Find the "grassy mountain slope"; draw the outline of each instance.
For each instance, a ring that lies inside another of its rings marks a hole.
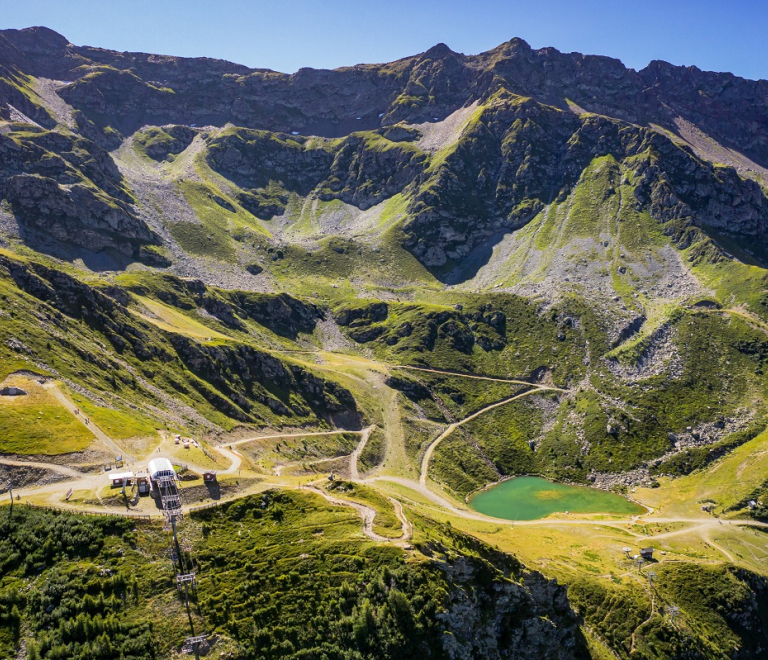
[[[385,548],[360,538],[358,518],[346,508],[326,505],[317,495],[271,491],[195,516],[186,531],[199,576],[190,614],[197,629],[209,633],[212,657],[297,658],[321,653],[332,657],[388,657],[416,653],[442,658],[472,648],[482,657],[586,657],[598,647],[617,657],[730,657],[728,649],[736,647],[746,657],[764,646],[765,607],[753,600],[764,587],[764,579],[750,572],[682,563],[657,569],[661,585],[651,599],[642,586],[625,577],[608,589],[597,579],[583,577],[565,589],[535,573],[523,570],[516,560],[471,537],[424,518],[416,518],[417,539],[414,549]],[[175,589],[169,562],[150,559],[164,549],[164,536],[158,527],[107,517],[81,517],[16,507],[13,513],[3,510],[0,558],[0,649],[11,654],[19,635],[34,632],[25,652],[32,658],[89,658],[118,653],[129,659],[160,656],[180,647],[187,632],[187,615]],[[674,622],[664,613],[671,603],[680,611]],[[579,629],[577,611],[586,626],[586,640]]]

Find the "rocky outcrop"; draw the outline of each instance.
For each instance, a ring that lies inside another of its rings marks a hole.
[[[136,214],[120,173],[108,153],[89,140],[55,132],[39,130],[0,136],[0,197],[6,200],[24,231],[24,238],[34,247],[59,251],[66,245],[94,252],[111,251],[129,259],[143,258],[142,247],[159,243],[159,239]]]
[[[275,357],[246,345],[203,345],[183,336],[173,335],[170,340],[183,363],[197,376],[214,387],[201,389],[201,393],[216,407],[232,418],[245,422],[266,421],[251,402],[260,403],[275,414],[285,417],[305,417],[313,414],[330,422],[337,416],[357,419],[358,427],[361,420],[354,398],[349,391],[333,382],[318,378],[306,370],[296,366],[288,367]]]
[[[414,146],[407,144],[402,145],[385,138],[377,139],[352,135],[343,142],[340,148],[336,151],[334,160],[326,179],[321,185],[320,198],[325,200],[338,199],[358,207],[364,210],[400,192],[408,185],[419,179],[427,163],[427,155]]]
[[[244,316],[268,328],[279,335],[295,339],[302,333],[310,333],[314,331],[318,321],[323,318],[323,312],[317,307],[299,300],[287,294],[264,294],[234,291],[223,294]]]
[[[313,332],[318,321],[322,319],[324,313],[319,307],[299,300],[287,294],[269,294],[241,291],[230,291],[209,287],[202,280],[180,278],[170,275],[159,275],[157,279],[157,285],[137,283],[130,286],[130,290],[141,295],[152,295],[169,305],[186,310],[201,309],[213,316],[229,327],[243,329],[243,321],[252,320],[279,335],[295,339],[301,334]]]
[[[413,401],[417,402],[432,397],[429,389],[424,385],[418,382],[406,378],[402,378],[393,376],[389,376],[384,381],[386,386],[397,390],[401,392],[407,397]]]
[[[374,302],[368,305],[343,306],[334,312],[334,319],[339,325],[344,326],[356,327],[360,325],[379,322],[383,321],[387,318],[389,309],[387,304],[383,302]]]
[[[84,186],[77,183],[68,188],[62,187],[53,179],[27,175],[19,175],[10,178],[5,185],[5,196],[19,222],[29,230],[35,230],[47,238],[52,238],[64,245],[71,244],[97,252],[108,249],[112,249],[126,256],[133,256],[143,244],[157,241],[152,231],[141,221],[120,206],[113,203]]]
[[[376,340],[403,351],[429,352],[434,350],[437,343],[442,342],[449,348],[464,354],[471,354],[475,343],[485,351],[502,350],[506,345],[506,315],[501,310],[493,310],[491,303],[477,308],[458,309],[438,311],[410,305],[398,305],[397,314],[409,318],[395,325],[387,323],[389,308],[388,303],[377,302],[352,306],[342,306],[334,311],[334,319],[340,326],[345,327],[350,338],[359,343],[365,343]]]
[[[0,135],[0,161],[2,165],[2,179],[12,175],[25,173],[54,178],[61,184],[72,184],[86,180],[109,195],[123,202],[130,202],[131,198],[126,189],[120,173],[110,155],[97,145],[89,140],[69,134],[40,130],[27,130],[22,133],[14,132],[8,135]]]
[[[212,168],[230,178],[241,187],[247,189],[264,189],[273,181],[279,181],[285,190],[306,195],[326,177],[333,161],[333,154],[329,146],[303,137],[242,129],[237,129],[208,141],[206,157]]]
[[[444,652],[452,660],[471,660],[484,657],[491,660],[548,658],[563,660],[584,657],[578,627],[578,619],[568,603],[566,588],[536,573],[523,573],[519,581],[492,575],[487,566],[460,556],[454,562],[441,563],[440,567],[453,587],[447,611],[435,615],[452,634],[442,636]]]
[[[160,128],[154,127],[138,132],[134,138],[135,142],[143,149],[147,156],[159,161],[167,159],[169,155],[179,154],[189,146],[196,135],[196,131],[186,126],[175,126],[171,125]]]
[[[372,134],[354,134],[341,141],[320,142],[302,137],[242,129],[236,129],[208,142],[207,158],[211,167],[245,189],[238,199],[245,207],[259,217],[268,219],[283,212],[290,192],[307,195],[312,192],[323,201],[339,199],[364,210],[400,192],[422,174],[427,163],[427,154],[407,142],[402,143]]]

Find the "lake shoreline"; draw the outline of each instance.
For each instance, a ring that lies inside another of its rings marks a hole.
[[[592,484],[586,484],[569,480],[559,481],[553,481],[539,474],[525,473],[505,476],[500,480],[490,483],[467,494],[464,499],[464,503],[468,505],[471,498],[481,493],[512,479],[523,477],[533,477],[543,479],[551,483],[567,485],[577,487],[585,487],[620,496],[646,509],[646,515],[653,512],[654,508],[643,503],[627,494],[619,493],[604,487]]]
[[[529,520],[542,519],[556,513],[578,514],[631,515],[641,516],[651,513],[653,509],[625,495],[586,485],[552,481],[538,475],[513,475],[490,484],[465,496],[465,504],[474,511],[497,518],[512,520]],[[488,497],[487,494],[496,490],[495,497]],[[504,486],[517,480],[517,486]],[[546,496],[538,496],[546,492]],[[477,503],[478,497],[482,503]],[[509,497],[514,493],[515,497]]]

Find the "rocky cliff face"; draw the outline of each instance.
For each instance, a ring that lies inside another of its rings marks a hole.
[[[192,373],[214,386],[215,391],[207,390],[205,396],[209,398],[212,404],[229,416],[243,422],[255,422],[260,418],[253,413],[253,401],[260,403],[276,414],[285,417],[305,417],[313,414],[322,419],[343,421],[352,428],[361,428],[361,417],[358,413],[356,403],[351,393],[334,382],[321,379],[297,366],[288,367],[275,357],[246,345],[234,346],[206,346],[182,336],[174,336],[170,339],[181,360]]]
[[[0,134],[0,194],[16,218],[27,241],[35,247],[60,253],[70,245],[96,252],[110,251],[128,258],[138,257],[142,246],[159,243],[159,239],[149,227],[137,217],[132,198],[111,156],[95,143],[83,137],[22,125],[4,134]]]
[[[452,633],[443,637],[443,649],[450,660],[472,660],[476,658],[499,660],[507,658],[569,660],[587,656],[581,645],[577,630],[578,620],[571,608],[565,588],[537,573],[524,574],[520,583],[498,580],[490,581],[484,566],[459,558],[455,561],[441,566],[449,582],[454,585],[449,608],[446,612],[437,614],[437,618]]]
[[[203,310],[229,327],[242,329],[244,320],[249,319],[267,328],[278,335],[296,340],[301,333],[311,333],[324,314],[322,310],[314,305],[299,300],[287,294],[266,294],[242,291],[224,291],[210,287],[200,280],[184,279],[164,274],[157,279],[162,285],[153,291],[147,284],[134,284],[128,289],[140,295],[154,295],[163,302],[174,307],[186,310]],[[119,289],[110,294],[122,298],[126,293]]]
[[[549,203],[566,200],[591,162],[609,155],[625,173],[619,174],[615,185],[623,178],[634,186],[633,204],[663,223],[674,221],[688,225],[706,227],[751,240],[763,236],[768,228],[768,198],[756,181],[740,177],[732,167],[718,167],[700,159],[688,149],[653,130],[599,115],[577,115],[527,99],[505,93],[497,95],[478,115],[475,121],[466,127],[454,150],[430,171],[431,176],[415,191],[410,203],[405,245],[428,266],[442,267],[449,262],[458,263],[476,247],[496,234],[510,232],[526,224]]]
[[[146,223],[156,210],[137,211],[131,191],[108,155],[134,133],[134,146],[156,162],[175,158],[201,133],[206,163],[233,183],[233,201],[262,221],[284,215],[292,195],[324,201],[338,200],[364,211],[401,193],[408,202],[401,244],[438,276],[454,282],[466,259],[526,224],[550,203],[567,199],[592,161],[610,155],[619,165],[617,176],[633,185],[633,204],[661,222],[678,243],[690,240],[690,227],[727,236],[746,245],[762,245],[768,223],[768,204],[761,176],[768,163],[768,83],[654,62],[638,73],[609,58],[532,48],[518,38],[480,55],[461,55],[441,44],[417,56],[382,65],[358,65],[331,71],[304,69],[289,75],[204,58],[190,59],[78,47],[46,28],[0,31],[0,115],[8,120],[0,146],[0,192],[30,240],[47,232],[55,241],[98,251],[112,250],[127,259],[147,258],[146,246],[161,241]],[[681,127],[692,127],[729,157],[725,167]],[[41,96],[35,78],[57,80],[53,92]],[[453,127],[453,112],[470,107],[477,110]],[[206,132],[189,126],[223,127],[228,123],[236,127]],[[65,128],[62,106],[72,114]]]
[[[280,192],[286,200],[288,193],[307,195],[313,192],[322,200],[338,199],[364,210],[400,192],[421,176],[427,163],[427,154],[410,144],[393,141],[377,134],[353,134],[342,140],[323,141],[266,132],[241,129],[213,139],[208,144],[207,159],[212,168],[236,182],[253,199],[263,195],[272,182],[280,182]],[[254,211],[257,216],[269,219],[279,207]]]
[[[39,233],[39,238],[35,238],[34,243],[43,247],[43,241],[54,239],[59,246],[71,243],[97,252],[110,248],[129,256],[133,255],[137,247],[156,240],[151,230],[132,215],[129,211],[81,185],[74,185],[68,188],[62,187],[53,179],[28,175],[18,175],[7,180],[5,196],[18,219],[26,229]]]
[[[729,74],[704,72],[694,67],[678,67],[656,60],[637,73],[611,58],[559,52],[551,48],[535,50],[518,38],[476,56],[461,55],[440,44],[417,56],[382,65],[358,65],[331,71],[304,69],[290,75],[204,58],[192,59],[136,53],[124,53],[71,45],[65,38],[46,28],[0,31],[0,62],[30,75],[74,82],[60,93],[71,104],[94,118],[134,130],[143,124],[190,123],[233,124],[276,131],[344,135],[354,130],[406,121],[415,123],[445,116],[473,100],[486,98],[500,88],[564,109],[569,100],[589,112],[608,115],[639,124],[654,122],[666,125],[679,115],[764,163],[768,157],[768,81],[748,81]]]

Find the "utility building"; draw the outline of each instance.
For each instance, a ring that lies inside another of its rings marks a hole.
[[[131,485],[134,475],[130,470],[125,472],[118,472],[110,473],[108,476],[110,480],[113,487],[126,486]]]
[[[136,482],[138,487],[138,491],[139,495],[145,495],[149,493],[151,488],[150,481],[148,476],[145,472],[141,472],[136,474]]]

